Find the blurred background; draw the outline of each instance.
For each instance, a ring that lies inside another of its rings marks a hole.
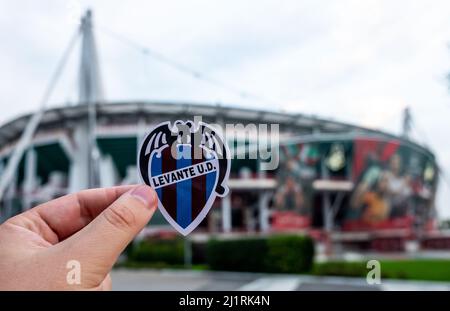
[[[0,218],[1,222],[38,204],[84,188],[139,183],[136,165],[137,152],[141,139],[157,123],[201,116],[204,121],[217,124],[278,124],[280,131],[280,147],[272,150],[281,163],[276,170],[262,171],[260,159],[251,159],[248,153],[258,147],[258,134],[245,128],[228,141],[231,150],[243,156],[232,160],[229,195],[215,203],[205,220],[187,237],[182,239],[158,213],[123,255],[113,275],[117,289],[333,289],[450,289],[450,145],[446,143],[450,129],[450,97],[449,4],[445,1],[257,1],[77,1],[20,1],[0,1],[1,94],[0,137]],[[382,285],[371,286],[366,283],[367,261],[373,259],[380,261]]]

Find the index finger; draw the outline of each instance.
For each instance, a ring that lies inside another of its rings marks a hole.
[[[127,185],[108,188],[100,188],[84,190],[73,194],[69,194],[64,196],[40,205],[28,211],[36,213],[58,237],[60,241],[70,236],[84,227],[89,223],[106,208],[123,194],[136,186],[134,185]]]

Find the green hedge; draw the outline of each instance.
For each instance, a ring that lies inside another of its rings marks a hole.
[[[301,273],[310,271],[312,268],[314,257],[314,244],[311,238],[303,236],[275,236],[267,239],[268,247],[268,255],[266,263],[270,272]]]
[[[216,240],[209,240],[207,248],[207,263],[212,270],[239,271],[246,271],[251,272],[264,271],[265,269],[264,256],[266,256],[268,252],[267,243],[265,239],[253,238],[255,239],[250,239],[228,240],[224,241]]]
[[[133,245],[128,253],[128,260],[134,262],[145,262],[158,263],[166,265],[178,265],[183,264],[184,260],[184,247],[182,239],[172,239],[168,240],[164,239],[152,240],[154,239],[149,239],[138,242]]]
[[[289,273],[302,273],[310,271],[312,267],[314,254],[314,245],[311,238],[304,236],[284,235],[282,236],[274,236],[267,238],[251,238],[227,240],[209,240],[207,248],[207,263],[212,270],[235,271],[262,272]]]

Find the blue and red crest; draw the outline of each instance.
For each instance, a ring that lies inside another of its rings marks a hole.
[[[161,123],[152,130],[145,138],[141,146],[138,156],[138,161],[141,178],[148,185],[154,188],[158,196],[158,207],[165,218],[174,228],[184,235],[188,234],[200,224],[207,214],[217,196],[224,197],[228,191],[226,183],[228,179],[230,167],[230,161],[228,148],[222,137],[211,127],[200,121],[196,127],[192,121],[177,121],[172,125],[168,122]]]

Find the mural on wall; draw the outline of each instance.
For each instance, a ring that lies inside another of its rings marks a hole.
[[[401,144],[398,140],[389,141],[367,140],[354,140],[353,177],[355,187],[350,200],[350,205],[346,212],[347,227],[369,225],[391,227],[407,227],[413,225],[419,226],[426,225],[426,221],[434,217],[434,197],[436,182],[435,174],[436,170],[434,159],[430,156],[417,151]]]
[[[293,229],[299,229],[308,227],[310,225],[312,196],[312,181],[317,178],[318,167],[320,156],[319,150],[317,144],[293,144],[280,147],[280,165],[277,176],[279,186],[274,195],[273,202],[272,227],[274,230]]]
[[[313,182],[318,179],[334,181],[353,181],[353,189],[345,194],[346,199],[341,201],[340,212],[340,219],[336,221],[344,230],[363,230],[377,228],[424,228],[435,218],[434,199],[436,188],[436,166],[434,157],[410,145],[405,145],[397,140],[388,141],[364,138],[352,140],[330,141],[285,145],[280,148],[280,166],[277,174],[278,186],[273,198],[272,207],[272,229],[299,229],[311,226],[313,214],[321,213],[322,202],[319,198],[323,194],[318,190],[313,188]]]

